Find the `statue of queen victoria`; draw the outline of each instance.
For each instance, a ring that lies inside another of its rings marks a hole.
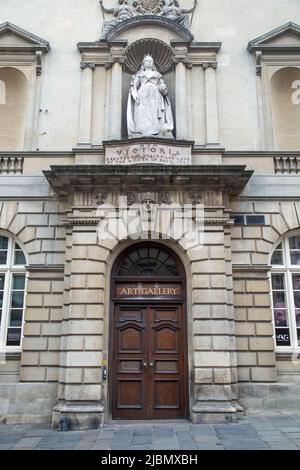
[[[170,101],[168,97],[168,89],[161,75],[156,68],[153,59],[150,55],[145,55],[140,69],[133,77],[129,92],[127,108],[127,125],[129,138],[154,136],[164,138],[173,138],[172,131],[174,126]]]

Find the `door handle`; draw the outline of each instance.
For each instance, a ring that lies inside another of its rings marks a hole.
[[[149,366],[151,367],[155,367],[155,360],[151,361],[150,360]]]
[[[143,363],[144,368],[146,368],[148,364],[147,363],[145,360]]]

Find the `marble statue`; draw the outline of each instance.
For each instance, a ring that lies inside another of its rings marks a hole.
[[[193,12],[196,6],[198,0],[194,0],[194,5],[192,8],[188,9],[184,9],[180,8],[177,0],[163,0],[163,4],[164,4],[160,13],[160,15],[165,17],[171,20],[175,21],[183,26],[188,29],[189,29],[189,17],[186,15]]]
[[[105,38],[110,31],[120,23],[131,18],[145,15],[162,16],[178,23],[185,27],[186,29],[190,29],[188,13],[192,13],[195,9],[198,0],[194,0],[194,6],[189,9],[183,9],[179,7],[178,0],[119,0],[119,5],[114,8],[106,8],[103,4],[103,0],[100,0],[103,16],[103,22],[102,37]],[[116,18],[109,20],[105,20],[104,13],[112,14]]]
[[[110,20],[103,20],[102,36],[105,37],[109,32],[111,30],[121,22],[133,17],[137,15],[135,8],[132,5],[130,0],[119,0],[119,5],[115,8],[105,8],[103,4],[103,0],[100,0],[101,7],[103,12],[107,13],[111,13],[117,18]]]
[[[153,136],[164,138],[173,138],[172,131],[174,126],[171,105],[168,96],[168,89],[161,75],[156,68],[153,59],[150,55],[145,55],[140,69],[133,77],[129,92],[127,108],[127,125],[129,138]]]

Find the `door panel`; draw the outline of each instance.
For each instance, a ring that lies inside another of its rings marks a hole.
[[[186,397],[185,357],[184,337],[185,333],[183,326],[183,310],[182,305],[151,305],[148,310],[149,320],[149,324],[151,331],[150,354],[152,362],[151,373],[152,377],[150,391],[151,389],[150,401],[151,417],[155,419],[178,418],[182,418],[186,416]]]
[[[113,365],[112,369],[113,379],[112,389],[113,419],[155,419],[182,418],[186,417],[186,396],[185,349],[184,337],[185,333],[183,318],[183,308],[181,304],[167,305],[160,304],[136,305],[115,305],[114,318]]]
[[[115,305],[115,312],[113,342],[113,361],[112,374],[113,378],[112,395],[112,413],[114,418],[125,419],[146,419],[147,415],[147,389],[145,381],[144,364],[144,360],[147,351],[145,333],[146,335],[147,307],[143,306]]]

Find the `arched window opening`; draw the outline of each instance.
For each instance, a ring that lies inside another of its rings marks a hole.
[[[275,145],[275,149],[280,150],[298,150],[300,145],[300,137],[299,133],[300,119],[300,69],[293,67],[285,67],[274,74],[271,81],[272,112],[273,120],[273,125]]]
[[[115,275],[122,277],[134,276],[149,277],[162,277],[160,276],[173,277],[180,276],[178,262],[173,255],[160,246],[150,245],[147,245],[134,248],[125,255],[120,261]]]
[[[272,269],[271,273],[272,295],[272,303],[276,342],[276,346],[280,349],[295,350],[300,348],[300,234],[290,236],[281,241],[276,247],[273,253],[271,260]]]
[[[6,83],[2,80],[0,80],[0,105],[5,105],[6,103]]]
[[[12,67],[4,67],[0,69],[0,104],[5,104],[5,106],[0,106],[0,151],[6,151],[15,150],[19,151],[24,149],[24,145],[26,121],[26,110],[28,90],[28,83],[24,74],[20,71]],[[1,82],[4,83],[5,96],[3,96],[3,84],[1,94]],[[5,103],[1,99],[5,98]]]
[[[19,350],[21,347],[23,324],[24,310],[24,303],[26,280],[26,259],[23,251],[17,242],[12,238],[0,233],[0,351]]]

